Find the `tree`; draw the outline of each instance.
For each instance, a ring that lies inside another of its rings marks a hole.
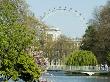
[[[110,65],[110,51],[109,53],[108,51],[107,56],[108,65]]]
[[[35,39],[34,41],[35,36],[30,29],[23,27],[20,26],[16,24],[16,25],[8,27],[0,26],[0,34],[1,32],[0,39],[0,54],[2,55],[0,55],[2,63],[1,61],[1,71],[3,71],[2,73],[4,76],[11,77],[9,76],[14,77],[16,73],[14,73],[15,71],[20,72],[16,70],[15,69],[15,68],[19,59],[20,57],[20,59],[22,58],[21,55],[22,55],[26,57],[27,56],[28,58],[28,51],[27,53],[26,49],[32,46],[33,44],[34,46],[35,41],[34,43]],[[28,64],[23,64],[23,68],[26,69],[21,71],[27,71],[28,74],[28,69],[25,68],[25,65],[28,65],[29,62],[24,62]],[[23,62],[18,62],[22,65]],[[31,62],[34,64],[35,64],[35,62]],[[38,69],[36,66],[35,69]],[[19,72],[18,75],[21,75]],[[32,71],[29,73],[33,73]],[[30,57],[32,58],[31,55]],[[20,69],[22,68],[17,68]],[[38,71],[40,70],[35,70]]]
[[[51,40],[53,39],[48,40],[47,44],[48,42],[47,46],[48,44],[46,51],[47,49],[47,52],[50,62],[53,60],[53,62],[54,60],[56,64],[56,61],[59,61],[60,65],[63,61],[64,57],[70,53],[75,50],[74,42],[73,39],[70,38],[64,35],[60,35],[57,39],[58,40]],[[49,51],[48,52],[48,50],[49,50]]]
[[[81,50],[88,50],[88,51],[92,51],[96,55],[97,58],[98,59],[100,60],[98,57],[101,56],[99,54],[96,53],[98,52],[97,46],[98,47],[98,45],[99,43],[98,43],[98,38],[97,38],[97,31],[96,28],[92,26],[88,26],[88,28],[86,30],[82,40],[80,48]],[[97,43],[98,43],[98,44]]]
[[[53,41],[53,37],[48,35],[49,34],[47,34],[45,42],[44,50],[45,54],[44,56],[49,59],[50,65],[51,63],[51,62],[54,58],[55,57],[54,54],[54,47],[55,41]]]
[[[94,19],[93,17],[92,21],[90,21],[89,27],[87,29],[83,37],[82,46],[81,44],[81,49],[85,50],[89,50],[93,52],[96,56],[99,62],[99,63],[103,63],[107,62],[106,56],[108,55],[106,55],[110,50],[110,36],[109,38],[110,34],[110,14],[109,16],[110,10],[110,2],[108,1],[106,5],[99,8],[95,10]]]
[[[95,56],[92,52],[88,51],[74,51],[76,52],[72,52],[69,56],[67,56],[65,64],[67,65],[76,66],[86,66],[93,65],[91,66],[97,65],[97,60]]]
[[[95,39],[96,35],[96,29],[94,27],[90,26],[87,27],[89,28],[87,28],[83,37],[82,42],[80,48],[86,50],[93,51],[91,50],[95,48],[96,37]]]
[[[39,46],[38,39],[36,37],[36,32],[33,28],[29,27],[33,25],[27,24],[28,21],[26,20],[29,18],[26,6],[24,0],[1,0],[0,3],[0,61],[1,59],[0,74],[2,74],[5,78],[5,80],[9,80],[10,78],[14,80],[17,80],[19,78],[24,80],[25,81],[35,80],[39,78],[41,71],[39,67],[34,60],[31,53],[30,54],[28,50],[31,49],[32,46],[38,47]],[[32,23],[34,24],[33,21]]]
[[[73,39],[70,38],[64,35],[60,35],[54,45],[54,51],[56,52],[57,51],[58,52],[56,57],[57,57],[58,60],[60,58],[62,61],[63,57],[65,57],[66,56],[75,50],[74,42]]]
[[[75,50],[74,41],[70,38],[64,35],[59,35],[61,36],[57,37],[56,41],[55,39],[54,41],[52,36],[47,34],[44,47],[45,57],[47,57],[49,59],[50,65],[52,61],[60,61],[60,64],[62,62],[64,57],[71,52]]]

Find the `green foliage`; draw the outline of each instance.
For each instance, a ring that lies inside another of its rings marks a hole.
[[[24,0],[1,0],[0,3],[0,59],[1,63],[0,70],[0,74],[2,74],[5,78],[7,80],[11,78],[14,80],[17,80],[19,78],[23,79],[25,81],[31,81],[39,78],[41,71],[37,64],[35,62],[33,56],[32,58],[32,54],[29,53],[28,49],[31,49],[32,46],[38,47],[38,42],[36,38],[36,31],[31,28],[32,25],[28,24],[26,23],[28,23],[27,19],[29,18],[27,13],[27,8],[24,7],[26,7],[25,2]],[[32,21],[31,24],[34,24]]]
[[[107,55],[107,59],[109,66],[110,64],[110,51]]]
[[[25,20],[26,22],[26,18],[28,14],[28,10],[29,11],[26,2],[25,4],[25,0],[13,0],[15,1],[11,0],[1,0],[0,3],[0,17],[1,15],[0,19],[0,23],[4,25],[10,25],[14,22],[20,23],[23,24],[24,22]]]
[[[89,28],[87,28],[83,37],[83,39],[81,44],[82,44],[80,47],[81,49],[86,50],[92,51],[93,48],[95,48],[96,37],[95,39],[96,35],[96,29],[94,27],[90,26],[87,27]]]
[[[102,7],[95,10],[94,17],[90,23],[83,37],[83,39],[81,47],[82,50],[87,50],[91,51],[95,54],[97,58],[99,63],[103,63],[107,62],[107,58],[106,56],[108,55],[106,55],[110,50],[110,14],[109,16],[110,10],[110,2],[106,2],[108,3]]]
[[[3,75],[8,77],[12,77],[14,80],[18,78],[18,76],[23,75],[21,73],[27,72],[26,73],[32,74],[31,75],[34,79],[37,78],[37,80],[40,74],[40,71],[36,65],[33,58],[28,55],[26,49],[27,48],[29,48],[36,42],[34,38],[35,38],[35,36],[33,32],[27,28],[26,28],[22,26],[22,27],[18,25],[12,25],[14,26],[7,27],[1,26],[0,29],[0,34],[1,32],[0,39],[1,39],[0,42],[0,54],[2,55],[0,55],[2,63],[1,64],[1,68],[0,68],[2,72]],[[21,68],[25,70],[23,70],[16,70],[15,68],[18,64],[22,67],[17,69],[21,69]],[[21,72],[20,74],[20,72],[18,71],[22,71]]]
[[[12,78],[13,80],[17,80],[19,78],[25,81],[28,81],[37,80],[40,76],[41,71],[39,70],[40,68],[36,65],[34,60],[33,57],[30,56],[26,54],[20,54],[22,55],[18,54],[20,55],[17,60],[16,63],[13,64],[13,62],[7,59],[3,59],[5,60],[0,64],[3,64],[1,68],[1,74],[2,74],[6,77],[8,77],[5,79]]]
[[[65,64],[68,65],[78,66],[82,66],[95,65],[97,64],[97,60],[93,53],[89,51],[76,51],[72,53],[68,56],[67,56]]]
[[[18,71],[21,76],[19,77],[21,78],[25,81],[32,81],[33,79],[36,80],[40,77],[40,72],[42,71],[38,69],[40,68],[36,65],[34,60],[31,56],[27,55],[20,55],[20,57],[19,57],[16,65],[15,66],[16,70]],[[25,76],[24,77],[24,75],[25,75]]]

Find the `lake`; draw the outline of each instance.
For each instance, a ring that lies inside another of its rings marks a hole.
[[[48,80],[48,82],[110,82],[110,76],[85,76],[78,74],[80,75],[76,74],[72,74],[72,75],[67,74],[66,75],[64,71],[49,71],[41,76],[43,77],[41,78]],[[15,82],[11,80],[9,81],[7,82]],[[24,82],[22,81],[16,81],[19,82]]]
[[[52,81],[53,82],[110,82],[110,77],[108,76],[84,76],[80,75],[82,76],[78,75],[74,76],[76,75],[71,76],[73,75],[70,76],[65,74],[64,72],[60,71],[61,72],[57,71],[58,72],[54,71],[55,72],[52,71],[48,71],[50,72],[46,72],[48,73],[42,76],[45,78],[50,82]]]

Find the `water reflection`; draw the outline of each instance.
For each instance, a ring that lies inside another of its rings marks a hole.
[[[46,76],[46,79],[47,77],[49,81],[56,82],[110,82],[110,78],[108,77],[103,77],[89,76],[55,76],[53,81],[53,78]]]
[[[63,71],[50,71],[42,75],[42,78],[47,80],[47,82],[110,82],[110,77],[100,76],[70,76],[66,75]],[[22,80],[18,80],[20,81],[16,81],[19,82],[24,82]],[[7,82],[15,82],[11,80],[9,81]]]
[[[45,77],[48,81],[49,82],[110,82],[110,77],[96,76],[68,76],[63,72],[62,71],[58,72],[54,71],[54,72],[51,71],[49,72],[48,73],[44,75],[44,79]]]

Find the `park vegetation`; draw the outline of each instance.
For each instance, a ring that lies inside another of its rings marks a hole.
[[[88,28],[87,28],[83,37],[82,42],[80,48],[83,50],[87,50],[92,51],[95,55],[97,59],[100,64],[102,63],[102,64],[106,63],[110,64],[110,58],[109,60],[110,56],[109,58],[110,55],[108,54],[110,51],[110,1],[108,1],[107,4],[104,5],[96,9],[95,8],[94,15],[93,19],[91,19],[88,25]]]
[[[41,66],[38,64],[36,62],[32,52],[39,51],[37,50],[41,49],[41,44],[39,40],[41,31],[40,30],[48,27],[36,19],[32,12],[28,9],[28,5],[27,5],[25,0],[0,0],[0,74],[3,75],[4,81],[8,81],[10,79],[16,80],[21,79],[27,82],[29,81],[31,82],[36,80],[40,77],[42,70],[41,71]],[[35,49],[32,49],[33,48]]]
[[[71,53],[71,54],[67,56],[65,60],[65,64],[69,66],[94,66],[98,64],[97,60],[94,54],[90,51],[84,51],[78,50],[80,51],[75,51]]]
[[[49,27],[37,19],[34,15],[28,8],[28,6],[25,0],[1,0],[0,3],[0,74],[3,75],[5,81],[9,81],[7,80],[12,79],[15,81],[16,81],[19,79],[21,79],[28,82],[29,81],[31,82],[36,80],[40,77],[41,73],[45,70],[45,66],[42,66],[45,64],[45,60],[42,58],[47,57],[48,57],[49,61],[51,61],[55,58],[57,59],[55,60],[62,59],[63,59],[63,57],[71,52],[75,49],[73,45],[75,45],[74,44],[73,40],[63,35],[62,35],[55,41],[51,38],[53,37],[49,37],[46,35],[46,31],[48,28]],[[39,56],[44,56],[44,57],[37,57],[37,53],[38,55]],[[43,51],[43,53],[39,54],[41,51]],[[41,58],[43,59],[40,59]]]
[[[53,59],[53,62],[54,60],[56,64],[56,61],[59,61],[60,63],[61,64],[66,56],[75,50],[76,46],[75,48],[73,39],[71,39],[71,38],[64,35],[60,35],[56,40],[53,40],[52,37],[47,37],[47,41],[46,39],[44,49],[45,54],[46,55],[44,56],[49,58],[50,65]]]

